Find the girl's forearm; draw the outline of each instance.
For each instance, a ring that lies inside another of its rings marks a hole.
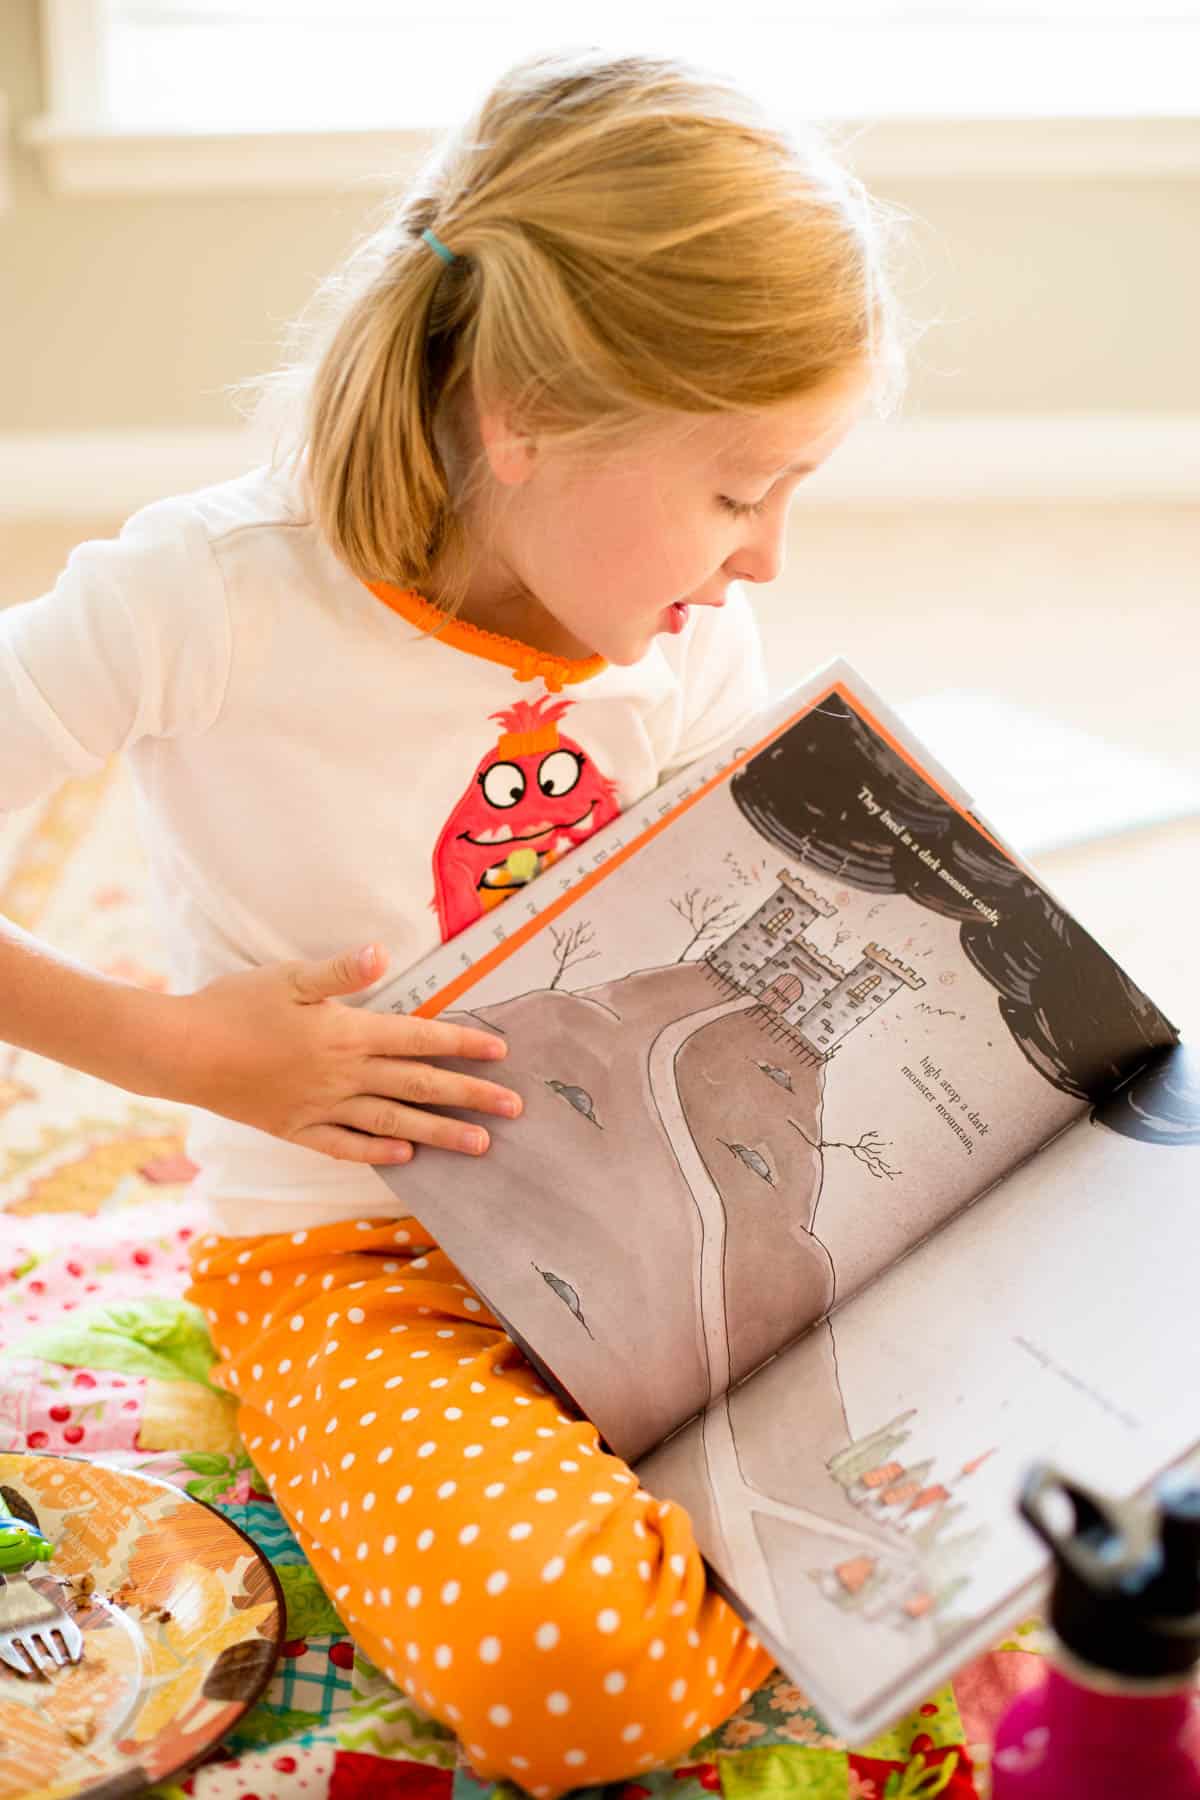
[[[89,968],[21,929],[10,920],[0,916],[0,1041],[31,1051],[141,1095],[167,1098],[182,1025],[179,997],[148,990]]]

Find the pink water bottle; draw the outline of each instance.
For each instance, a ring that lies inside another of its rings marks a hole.
[[[1200,1716],[1196,1704],[1195,1670],[1200,1657],[1200,1479],[1177,1471],[1160,1478],[1150,1499],[1117,1503],[1095,1495],[1043,1463],[1032,1468],[1020,1495],[1020,1511],[1054,1553],[1054,1577],[1047,1617],[1056,1642],[1045,1682],[1016,1699],[1000,1720],[993,1749],[992,1800],[1200,1800]]]

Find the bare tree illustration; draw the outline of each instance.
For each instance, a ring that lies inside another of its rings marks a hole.
[[[596,958],[600,953],[596,950],[587,950],[583,947],[593,941],[593,933],[589,922],[583,921],[567,930],[562,932],[552,926],[553,954],[558,966],[549,986],[549,992],[556,989],[566,972],[572,965]]]
[[[709,894],[701,895],[699,888],[685,891],[682,901],[673,898],[670,903],[692,930],[692,936],[676,960],[682,963],[696,945],[707,937],[719,936],[730,927],[738,915],[739,909],[736,903],[723,901],[719,895]]]
[[[873,1130],[864,1131],[857,1143],[820,1139],[815,1141],[793,1118],[787,1120],[811,1146],[821,1151],[832,1148],[845,1148],[868,1169],[873,1178],[891,1180],[903,1172],[887,1164],[883,1156],[883,1151],[890,1146],[890,1140],[884,1140]]]

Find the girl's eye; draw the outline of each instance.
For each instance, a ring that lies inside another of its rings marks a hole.
[[[767,503],[766,498],[757,503],[744,503],[738,502],[725,495],[719,495],[718,498],[721,505],[732,514],[739,517],[761,514],[765,509]]]

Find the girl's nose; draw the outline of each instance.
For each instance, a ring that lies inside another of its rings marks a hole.
[[[765,518],[753,521],[746,541],[730,560],[733,567],[732,578],[767,583],[776,580],[786,565],[785,548],[786,516],[776,518]]]

